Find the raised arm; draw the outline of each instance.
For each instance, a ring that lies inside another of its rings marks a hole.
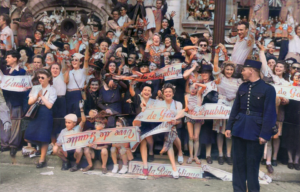
[[[130,83],[129,91],[132,98],[133,97],[134,97],[136,93],[135,92],[134,87],[135,81],[132,80]]]
[[[84,113],[84,101],[82,100],[80,101],[79,102],[79,106],[81,114],[81,121],[79,125],[80,127],[80,131],[82,131],[84,127],[86,121],[86,117]]]
[[[204,84],[199,83],[195,83],[196,85],[197,86],[202,88],[198,90],[197,95],[198,97],[202,96],[202,94],[206,88],[207,86]]]
[[[192,67],[184,72],[183,77],[186,81],[187,80],[189,76],[196,68],[196,64],[195,63]]]

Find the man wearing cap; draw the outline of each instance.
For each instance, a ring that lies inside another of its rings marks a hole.
[[[234,191],[247,191],[247,185],[248,187],[248,191],[259,191],[260,188],[258,178],[260,161],[262,157],[264,149],[264,145],[276,132],[276,119],[277,117],[275,103],[276,93],[274,87],[264,82],[260,77],[260,71],[262,63],[254,60],[246,60],[243,68],[242,69],[242,73],[243,77],[246,82],[239,87],[235,101],[233,105],[226,129],[225,135],[229,139],[232,135],[233,169],[233,187]]]
[[[252,53],[255,37],[254,39],[255,34],[251,32],[253,30],[249,30],[249,24],[248,22],[240,21],[237,27],[238,34],[239,35],[231,38],[226,37],[225,40],[228,43],[235,43],[233,51],[231,56],[231,60],[232,62],[237,64],[233,77],[238,78],[240,78],[240,74],[245,61],[249,55],[251,53]]]

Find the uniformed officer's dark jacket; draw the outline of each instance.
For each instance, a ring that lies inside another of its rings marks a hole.
[[[276,97],[276,93],[274,87],[266,83],[261,79],[257,81],[252,83],[248,82],[241,84],[238,90],[236,98],[233,106],[231,112],[226,129],[227,130],[231,130],[231,135],[238,137],[248,140],[256,140],[260,137],[266,140],[270,140],[273,133],[272,127],[273,129],[276,124],[276,118],[277,118],[275,102]]]

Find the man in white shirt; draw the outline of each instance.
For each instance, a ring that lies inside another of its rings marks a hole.
[[[2,57],[5,56],[6,51],[9,51],[13,49],[14,43],[14,37],[13,32],[10,28],[11,19],[10,19],[9,15],[5,14],[1,14],[0,17],[0,31],[1,29],[0,36],[0,47],[2,55]]]
[[[225,40],[228,43],[235,43],[233,51],[231,57],[232,62],[236,64],[237,64],[234,75],[234,77],[238,78],[241,77],[241,71],[245,61],[249,55],[252,51],[254,43],[255,37],[254,39],[254,34],[250,31],[249,30],[249,23],[247,22],[242,22],[239,22],[237,29],[238,31],[238,36],[230,38],[226,37]]]

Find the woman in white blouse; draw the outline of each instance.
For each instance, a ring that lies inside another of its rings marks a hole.
[[[64,75],[64,80],[67,85],[66,102],[67,114],[72,113],[76,114],[78,118],[79,117],[81,116],[80,110],[78,104],[80,100],[84,99],[86,99],[82,97],[82,93],[84,93],[83,88],[84,90],[85,81],[88,73],[89,51],[89,47],[86,48],[85,56],[81,55],[83,54],[77,53],[73,54],[72,59],[72,71],[70,67],[68,68]],[[83,62],[84,59],[84,64],[83,68],[80,68]]]
[[[53,107],[53,119],[54,117],[53,124],[53,128],[51,136],[51,143],[53,147],[56,142],[57,135],[60,133],[63,128],[65,128],[65,123],[64,118],[66,115],[66,97],[65,99],[66,91],[66,84],[65,84],[63,75],[61,72],[61,65],[57,64],[52,64],[50,68],[51,73],[53,77],[53,86],[55,89],[57,93],[57,99],[54,104]]]
[[[284,119],[284,105],[288,104],[289,100],[285,98],[280,97],[276,97],[277,115],[277,120],[276,124],[278,128],[278,133],[272,137],[273,145],[273,158],[271,163],[272,153],[272,147],[271,140],[267,142],[266,157],[266,162],[267,168],[269,173],[273,173],[273,169],[272,165],[277,167],[277,155],[279,150],[280,142],[279,136],[283,135],[282,134],[282,127]],[[272,70],[267,63],[267,61],[264,53],[266,48],[262,45],[260,44],[256,45],[259,47],[260,51],[259,55],[262,63],[261,73],[262,72],[264,76],[269,77],[271,77],[272,80],[274,85],[289,86],[290,86],[290,83],[287,78],[287,71],[288,67],[285,61],[279,61],[277,62]]]
[[[32,143],[35,143],[41,146],[41,154],[40,159],[35,168],[41,168],[45,167],[46,163],[46,155],[48,147],[48,143],[49,143],[51,139],[51,135],[53,124],[52,107],[55,102],[57,98],[57,94],[55,89],[52,85],[52,76],[49,70],[45,69],[39,69],[37,72],[38,80],[39,78],[40,85],[33,86],[29,96],[28,104],[31,105],[36,102],[40,102],[39,108],[35,117],[29,124],[25,132],[25,141]]]

